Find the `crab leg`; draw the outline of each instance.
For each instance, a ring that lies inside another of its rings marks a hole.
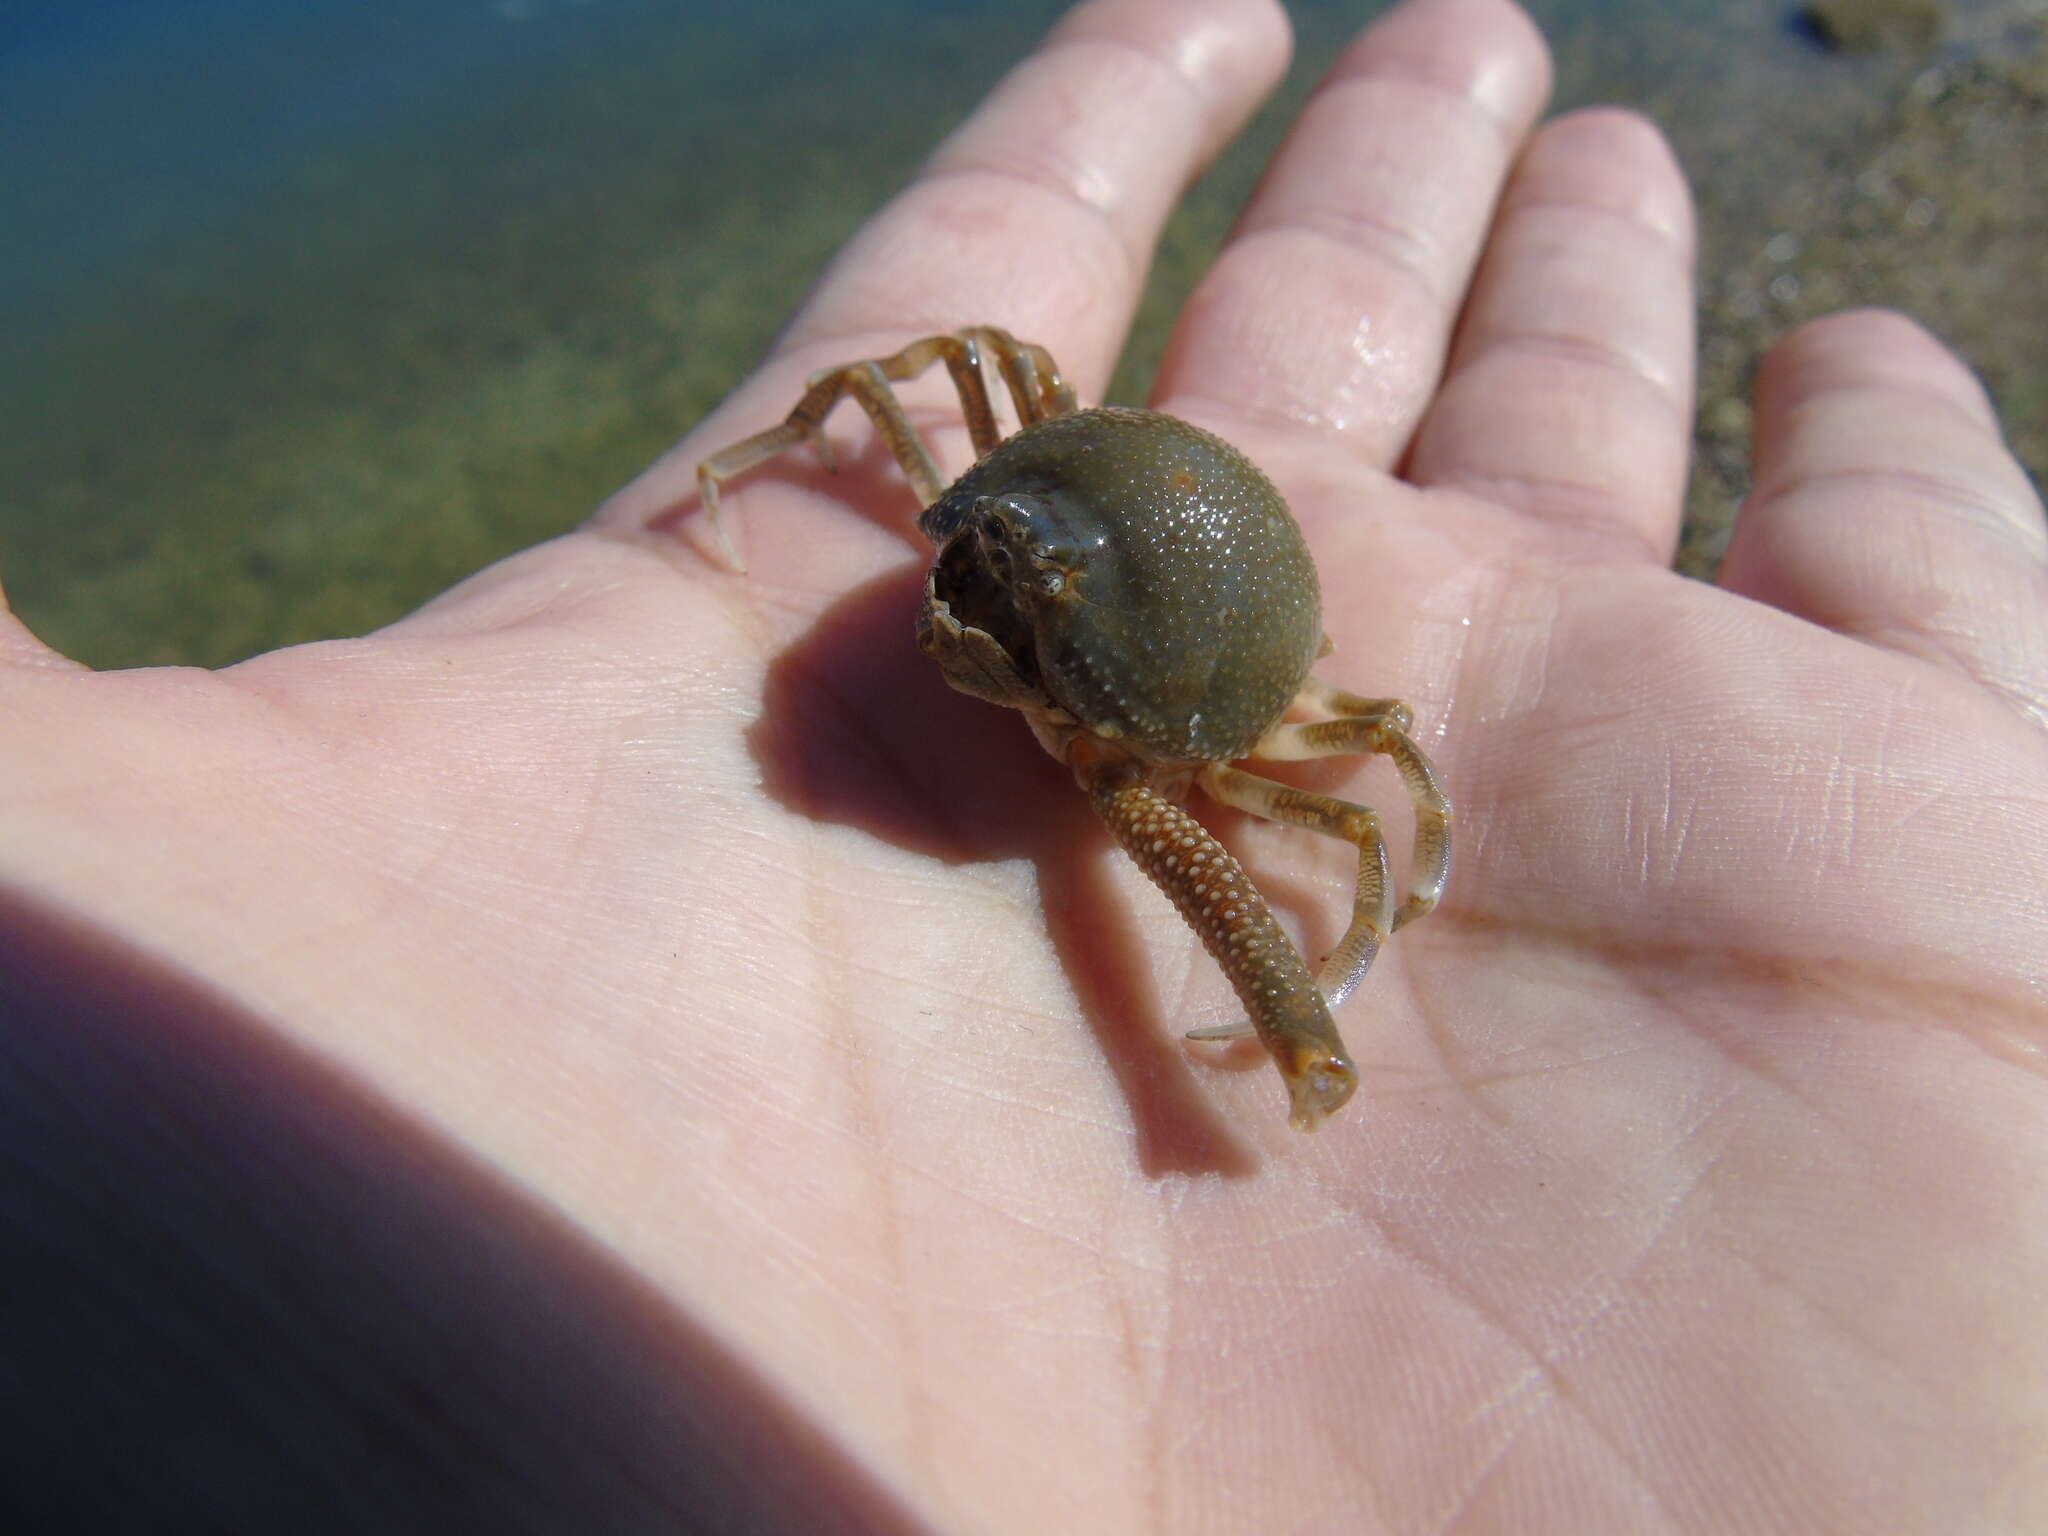
[[[1075,396],[1044,347],[1019,341],[1001,328],[980,326],[919,339],[888,357],[844,365],[813,376],[804,395],[781,424],[729,446],[698,464],[700,497],[722,549],[738,571],[746,570],[723,525],[719,496],[721,484],[808,438],[831,468],[830,446],[821,429],[825,418],[841,399],[851,396],[864,409],[903,470],[922,507],[937,500],[946,486],[935,460],[916,435],[889,384],[917,378],[936,361],[943,360],[954,384],[977,458],[991,452],[1001,439],[981,361],[986,346],[1004,380],[1022,425],[1075,409]]]
[[[1285,1081],[1292,1105],[1290,1123],[1298,1130],[1313,1131],[1352,1095],[1358,1079],[1323,997],[1299,955],[1236,860],[1209,831],[1135,774],[1111,769],[1092,773],[1085,782],[1091,801],[1125,851],[1176,906],[1224,972],[1249,1015],[1251,1024]]]
[[[922,505],[937,499],[943,488],[937,464],[914,432],[892,390],[882,364],[870,361],[836,369],[815,379],[783,423],[741,441],[700,462],[697,471],[701,500],[723,550],[738,569],[746,570],[726,532],[720,510],[720,484],[808,438],[830,467],[830,450],[821,430],[825,417],[839,400],[850,395],[862,405],[903,469]],[[988,402],[984,385],[979,396],[983,415],[988,415]],[[979,386],[979,369],[973,372]]]
[[[1364,700],[1310,679],[1297,698],[1344,711],[1337,719],[1275,726],[1260,739],[1249,756],[1263,761],[1290,761],[1360,753],[1382,754],[1392,759],[1414,806],[1415,822],[1409,892],[1394,915],[1393,928],[1397,930],[1435,909],[1450,872],[1452,809],[1433,766],[1408,734],[1408,706],[1393,700]]]
[[[1279,783],[1218,763],[1203,768],[1198,780],[1213,799],[1263,818],[1312,830],[1354,845],[1359,855],[1351,921],[1339,944],[1318,969],[1315,982],[1332,1009],[1345,1001],[1362,981],[1385,940],[1392,932],[1395,918],[1387,850],[1378,815],[1364,806]]]
[[[1036,344],[1020,342],[1008,332],[995,327],[973,327],[958,334],[963,338],[984,344],[1002,372],[1022,426],[1076,409],[1076,399],[1072,388],[1065,383],[1047,349]],[[978,454],[989,450],[977,445]]]

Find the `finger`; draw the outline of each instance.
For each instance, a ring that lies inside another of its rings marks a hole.
[[[1679,534],[1693,407],[1693,218],[1683,174],[1658,130],[1630,113],[1598,109],[1561,118],[1538,133],[1507,186],[1440,392],[1418,434],[1406,470],[1418,484],[1457,484],[1532,518],[1561,553],[1669,563]]]
[[[1967,368],[1926,331],[1896,313],[1863,310],[1810,323],[1777,345],[1760,367],[1756,395],[1755,486],[1736,523],[1721,576],[1722,585],[1836,630],[1962,671],[2048,724],[2048,528],[2039,499],[2002,441],[1991,403]]]
[[[851,339],[956,330],[964,324],[994,323],[1048,347],[1085,396],[1100,394],[1135,309],[1161,225],[1188,182],[1237,131],[1284,70],[1290,44],[1285,14],[1268,0],[1094,0],[1073,10],[934,154],[914,182],[864,227],[834,263],[777,348],[837,358]]]
[[[1162,223],[1187,182],[1238,129],[1284,68],[1291,43],[1286,17],[1276,0],[1091,0],[1074,8],[934,154],[914,181],[854,235],[783,333],[767,363],[691,434],[599,509],[592,521],[599,528],[644,528],[696,493],[696,461],[780,418],[800,396],[806,377],[825,367],[890,354],[910,338],[991,323],[1047,347],[1084,399],[1099,397],[1129,324]],[[909,401],[947,387],[942,376],[898,390]],[[929,446],[942,452],[962,446],[941,434]]]
[[[1297,424],[1342,437],[1372,464],[1395,463],[1438,380],[1445,348],[1502,181],[1549,88],[1549,63],[1540,36],[1524,14],[1503,0],[1408,0],[1367,28],[1318,87],[1222,254],[1183,312],[1154,388],[1162,409]]]

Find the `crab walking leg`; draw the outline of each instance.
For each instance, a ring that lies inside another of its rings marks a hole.
[[[1321,994],[1301,958],[1234,857],[1199,823],[1130,771],[1095,772],[1086,783],[1092,803],[1130,857],[1173,902],[1222,969],[1250,1017],[1252,1026],[1286,1083],[1291,1102],[1290,1124],[1310,1132],[1351,1097],[1357,1077]]]
[[[821,425],[836,403],[850,395],[861,405],[903,469],[922,507],[937,501],[945,486],[935,460],[917,437],[889,384],[917,378],[936,361],[943,360],[956,390],[977,459],[988,454],[1002,441],[983,367],[983,348],[996,361],[1022,426],[1075,410],[1076,398],[1045,347],[1019,341],[1000,327],[979,326],[918,339],[889,357],[853,363],[817,374],[783,423],[727,447],[697,465],[700,498],[722,550],[738,572],[746,569],[726,530],[719,507],[722,483],[809,439],[829,469],[833,459]]]
[[[889,383],[913,379],[943,359],[956,390],[977,458],[990,452],[1001,440],[981,362],[980,343],[988,341],[1009,383],[1021,417],[1035,409],[1041,416],[1039,359],[1054,391],[1066,389],[1042,348],[1029,347],[990,327],[965,332],[924,337],[886,358],[853,363],[814,376],[802,398],[779,425],[736,443],[698,464],[700,498],[724,552],[739,570],[745,569],[724,528],[719,505],[721,483],[808,439],[816,444],[820,457],[831,467],[830,447],[822,432],[823,421],[841,399],[851,396],[866,412],[902,468],[922,506],[939,499],[945,483],[934,459],[911,427]]]
[[[1354,700],[1357,704],[1389,707],[1330,720],[1275,726],[1260,739],[1249,756],[1266,761],[1289,761],[1358,753],[1382,754],[1393,760],[1413,804],[1415,820],[1409,891],[1393,918],[1394,931],[1427,914],[1436,907],[1450,871],[1452,808],[1434,768],[1406,732],[1407,708],[1396,701]],[[1314,691],[1305,686],[1300,697],[1323,703],[1332,694],[1350,701],[1353,697],[1317,684]]]
[[[985,347],[998,365],[1016,409],[1020,424],[1026,425],[1076,409],[1076,399],[1047,350],[1037,344],[1020,342],[1008,332],[996,327],[972,327],[958,334]],[[988,450],[977,447],[978,454]]]
[[[1315,979],[1328,1007],[1335,1008],[1347,999],[1362,981],[1395,922],[1388,854],[1378,815],[1370,809],[1332,797],[1278,783],[1219,763],[1203,767],[1198,780],[1213,799],[1264,818],[1301,827],[1353,844],[1359,856],[1351,919],[1341,941],[1318,969]]]
[[[1369,698],[1353,694],[1310,676],[1297,691],[1295,703],[1316,708],[1337,716],[1367,716],[1383,718],[1404,733],[1413,729],[1412,709],[1403,700],[1389,698]]]

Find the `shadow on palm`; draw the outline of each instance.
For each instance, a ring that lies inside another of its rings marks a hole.
[[[1181,1173],[1248,1174],[1252,1156],[1210,1100],[1159,996],[1126,890],[1111,875],[1119,856],[1067,772],[1040,749],[1019,716],[952,691],[915,644],[912,623],[923,581],[922,564],[870,581],[832,604],[805,635],[771,662],[749,741],[767,796],[808,820],[850,827],[946,866],[1031,861],[1046,928],[1074,997],[1132,1111],[1139,1164],[1150,1177]],[[949,941],[1000,948],[1010,936],[968,934]]]

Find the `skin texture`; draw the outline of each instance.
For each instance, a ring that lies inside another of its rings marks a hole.
[[[2036,1531],[2047,1528],[2048,1038],[2048,591],[2043,516],[1966,369],[1904,318],[1848,314],[1788,337],[1758,379],[1757,481],[1718,590],[1670,575],[1691,406],[1690,213],[1670,152],[1641,120],[1591,111],[1534,130],[1548,68],[1533,28],[1500,0],[1411,0],[1368,30],[1310,104],[1178,329],[1153,402],[1237,442],[1286,493],[1321,567],[1333,678],[1407,700],[1461,810],[1460,863],[1443,909],[1393,942],[1341,1020],[1363,1080],[1346,1114],[1306,1139],[1273,1113],[1270,1076],[1176,1038],[1231,1011],[1221,979],[1015,717],[952,693],[911,643],[923,562],[898,477],[855,412],[833,417],[839,476],[793,457],[731,489],[746,578],[719,561],[693,498],[696,460],[780,417],[811,370],[977,319],[1046,343],[1088,400],[1106,378],[1163,213],[1282,67],[1283,18],[1254,0],[1102,0],[1076,10],[832,265],[759,374],[582,530],[492,568],[389,630],[204,673],[90,674],[0,630],[0,859],[9,1017],[0,1056],[7,1241],[39,1285],[10,1294],[13,1490],[72,1512],[201,1511],[262,1529],[444,1528],[1045,1531]],[[1249,871],[1325,947],[1355,860],[1325,838],[1216,815]],[[1384,763],[1305,765],[1299,782],[1397,810]],[[957,469],[943,378],[907,401]]]

